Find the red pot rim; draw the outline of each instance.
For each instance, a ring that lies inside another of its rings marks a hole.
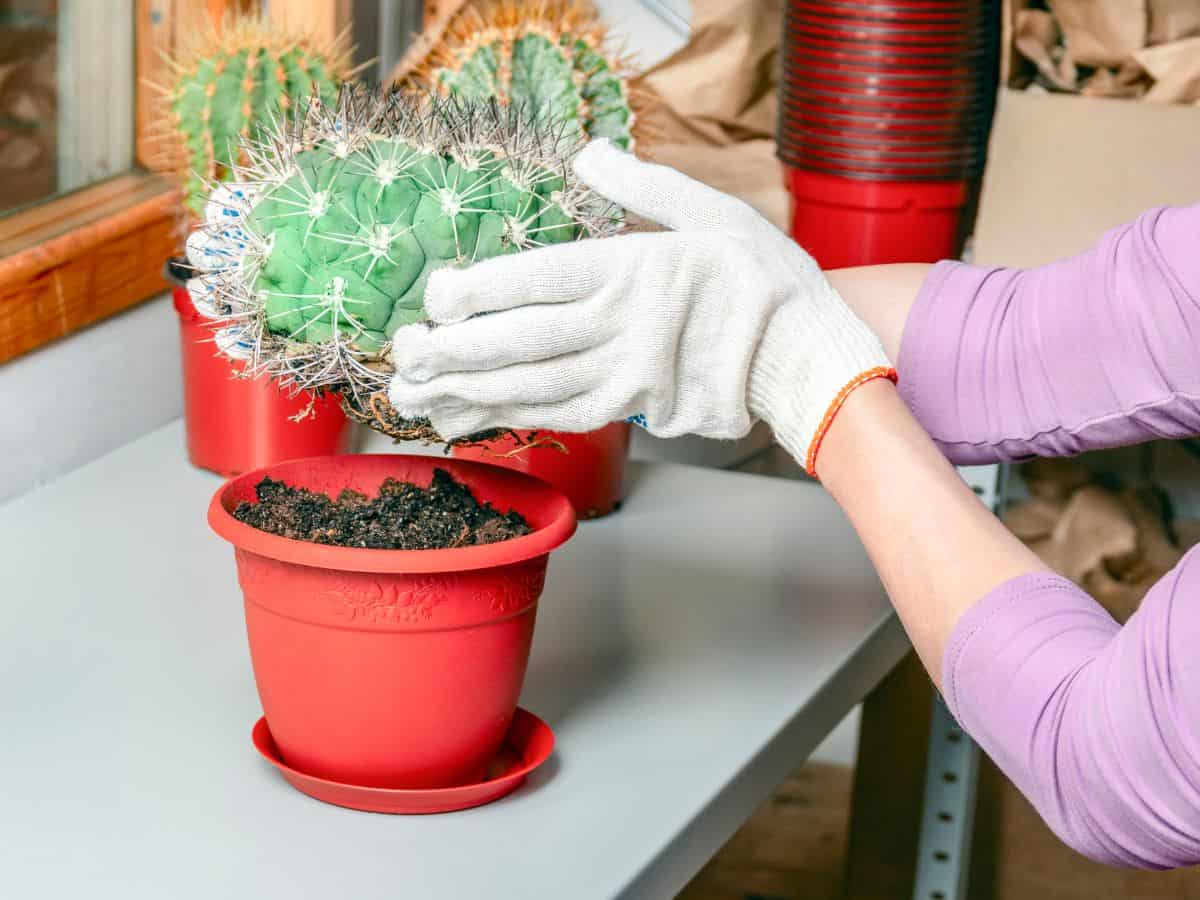
[[[977,13],[985,6],[986,0],[919,0],[803,0],[802,4],[793,4],[788,10],[794,14],[806,15],[835,13],[840,14],[880,16],[937,15],[954,16],[972,12]]]
[[[949,167],[916,168],[899,170],[892,167],[872,167],[844,165],[807,155],[781,151],[778,155],[781,161],[792,167],[816,173],[829,174],[864,182],[940,183],[969,181],[977,177],[980,165],[964,165]]]
[[[926,103],[947,102],[951,103],[965,98],[978,98],[986,95],[987,87],[973,83],[963,84],[945,83],[934,85],[919,83],[915,85],[874,75],[856,75],[852,73],[832,72],[807,67],[796,75],[803,75],[783,83],[792,96],[813,93],[839,98],[878,98]]]
[[[876,119],[888,122],[910,122],[915,125],[918,120],[932,126],[939,126],[946,134],[962,134],[976,124],[984,125],[988,119],[977,120],[972,110],[954,111],[933,110],[915,106],[890,106],[885,104],[845,103],[822,103],[820,98],[807,98],[789,99],[787,107],[781,111],[783,118],[790,120],[800,119],[809,122],[819,122],[830,128],[836,129],[863,130],[872,134],[880,129]]]
[[[799,11],[791,10],[792,21],[820,21],[832,24],[846,24],[863,23],[886,26],[913,25],[918,27],[962,24],[972,24],[979,19],[980,9],[966,6],[949,10],[915,9],[900,11],[882,11],[878,9],[831,6],[824,4],[819,7],[808,6]]]
[[[894,25],[857,22],[832,22],[806,18],[791,20],[785,24],[785,35],[802,36],[812,40],[836,44],[845,43],[926,48],[931,46],[953,51],[986,46],[991,33],[986,23],[911,24],[907,23]]]
[[[323,569],[376,573],[421,574],[483,569],[507,565],[543,556],[564,543],[576,530],[576,514],[569,500],[557,489],[531,476],[494,466],[455,459],[397,454],[353,454],[288,461],[250,471],[227,481],[216,491],[209,505],[208,521],[212,529],[236,548],[279,561]],[[530,535],[486,545],[432,550],[390,550],[329,546],[282,537],[244,524],[233,517],[231,509],[237,498],[253,495],[253,486],[266,475],[286,482],[288,469],[316,463],[381,461],[395,462],[416,461],[422,466],[445,469],[457,477],[469,474],[467,481],[497,484],[520,482],[539,499],[541,509],[517,509],[533,524],[539,517],[542,521]]]

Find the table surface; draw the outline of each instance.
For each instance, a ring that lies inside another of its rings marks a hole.
[[[669,464],[635,465],[628,503],[618,515],[586,524],[551,560],[522,704],[546,719],[557,732],[557,753],[513,796],[481,809],[433,817],[390,817],[326,806],[293,790],[253,751],[248,732],[260,713],[249,664],[231,548],[206,529],[205,509],[219,479],[186,465],[177,422],[0,509],[0,723],[0,895],[9,897],[180,898],[561,898],[672,897],[767,795],[906,652],[908,644],[856,537],[828,495],[811,484]]]

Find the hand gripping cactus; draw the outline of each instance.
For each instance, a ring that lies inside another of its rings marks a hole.
[[[398,327],[424,320],[423,293],[428,275],[436,269],[560,242],[613,233],[620,227],[620,212],[574,179],[568,167],[579,141],[566,129],[494,104],[371,93],[346,85],[334,107],[311,99],[291,124],[242,146],[247,163],[234,166],[236,182],[216,188],[206,210],[207,224],[188,239],[189,259],[203,275],[188,285],[198,309],[225,322],[216,342],[227,354],[245,359],[251,373],[266,372],[296,389],[339,391],[350,413],[397,438],[437,438],[424,423],[403,422],[388,408],[384,392],[391,370],[391,338]]]
[[[496,99],[499,103],[524,106],[557,121],[562,121],[589,138],[604,137],[623,148],[632,150],[638,128],[636,108],[640,106],[640,94],[629,85],[632,73],[620,55],[611,51],[605,30],[587,0],[477,0],[452,18],[441,30],[426,34],[392,76],[399,80],[409,79],[423,89],[470,100]]]
[[[353,74],[345,35],[329,43],[304,34],[282,31],[260,16],[234,15],[217,24],[191,30],[176,57],[167,59],[174,76],[169,84],[158,86],[163,106],[153,168],[179,177],[188,209],[200,212],[209,182],[225,179],[234,168],[242,140],[260,140],[263,128],[278,117],[286,118],[295,101],[314,92],[331,103],[336,96],[339,84]]]

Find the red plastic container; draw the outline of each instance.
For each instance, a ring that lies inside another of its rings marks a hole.
[[[526,473],[547,482],[562,491],[570,500],[580,519],[591,519],[610,514],[618,508],[624,496],[624,475],[631,435],[631,425],[623,423],[613,423],[596,431],[580,434],[538,432],[538,436],[560,442],[567,452],[551,446],[532,447],[514,455],[509,455],[518,445],[516,438],[509,436],[484,445],[453,448],[453,457],[484,462]],[[521,437],[527,440],[530,433],[524,432]]]
[[[789,137],[791,130],[805,128],[812,124],[825,126],[849,133],[859,133],[870,134],[878,132],[904,134],[927,137],[931,139],[961,140],[962,135],[974,133],[973,129],[984,129],[988,123],[986,110],[976,118],[965,122],[951,118],[941,120],[910,115],[865,115],[852,113],[828,112],[811,109],[805,109],[789,100],[783,100],[780,109],[781,138]]]
[[[283,460],[344,453],[351,449],[353,428],[333,395],[317,398],[310,415],[299,421],[290,421],[310,404],[310,394],[288,397],[268,378],[249,380],[234,377],[234,364],[217,353],[210,324],[196,312],[185,287],[173,288],[174,306],[179,315],[186,431],[189,458],[194,465],[228,477]]]
[[[986,23],[953,21],[942,23],[926,22],[917,26],[906,24],[871,24],[860,22],[833,22],[804,18],[795,18],[785,25],[785,34],[791,39],[802,38],[819,45],[834,46],[844,44],[854,47],[906,53],[940,51],[953,55],[985,51],[987,29]]]
[[[825,269],[897,262],[931,262],[959,256],[962,219],[970,197],[970,182],[914,182],[863,180],[799,169],[785,170],[791,197],[791,230],[793,238]]]
[[[350,785],[410,789],[447,787],[482,781],[511,724],[525,672],[549,554],[573,534],[576,519],[568,499],[549,485],[519,473],[463,461],[389,454],[324,457],[275,464],[231,480],[216,493],[209,509],[209,523],[219,535],[234,544],[254,674],[270,733],[285,764],[306,775]],[[255,487],[264,476],[333,496],[347,488],[371,495],[388,476],[428,486],[435,468],[443,468],[468,485],[479,499],[522,513],[535,530],[527,536],[495,544],[429,551],[397,551],[336,547],[287,539],[244,525],[230,514],[240,502],[255,499]]]
[[[844,128],[813,121],[805,121],[803,125],[788,130],[784,142],[789,145],[799,145],[809,141],[824,142],[848,148],[860,148],[881,151],[919,151],[926,149],[937,151],[953,145],[950,141],[935,134],[931,134],[878,127],[872,130]]]
[[[793,151],[817,154],[831,162],[835,162],[851,168],[858,166],[879,166],[897,170],[914,169],[928,169],[932,167],[961,167],[969,164],[974,156],[974,150],[970,148],[909,148],[881,143],[871,148],[818,138],[811,133],[791,141]]]
[[[893,4],[877,5],[862,3],[858,0],[849,0],[848,4],[827,2],[807,4],[800,13],[792,11],[792,16],[810,21],[824,21],[836,23],[857,22],[873,25],[904,25],[921,26],[927,24],[935,25],[975,21],[980,13],[980,4],[965,3],[955,6],[951,4],[930,4],[925,6]]]

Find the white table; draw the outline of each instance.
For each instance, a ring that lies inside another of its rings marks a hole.
[[[579,900],[673,896],[777,784],[905,654],[907,642],[857,539],[826,493],[814,485],[666,464],[639,466],[629,501],[618,515],[588,524],[552,559],[522,704],[549,720],[558,737],[557,753],[517,794],[488,807],[450,815],[409,818],[367,814],[321,804],[291,789],[253,750],[248,731],[260,713],[250,671],[231,549],[207,530],[204,509],[219,480],[186,465],[177,422],[0,509],[0,896],[16,898],[346,898]]]

